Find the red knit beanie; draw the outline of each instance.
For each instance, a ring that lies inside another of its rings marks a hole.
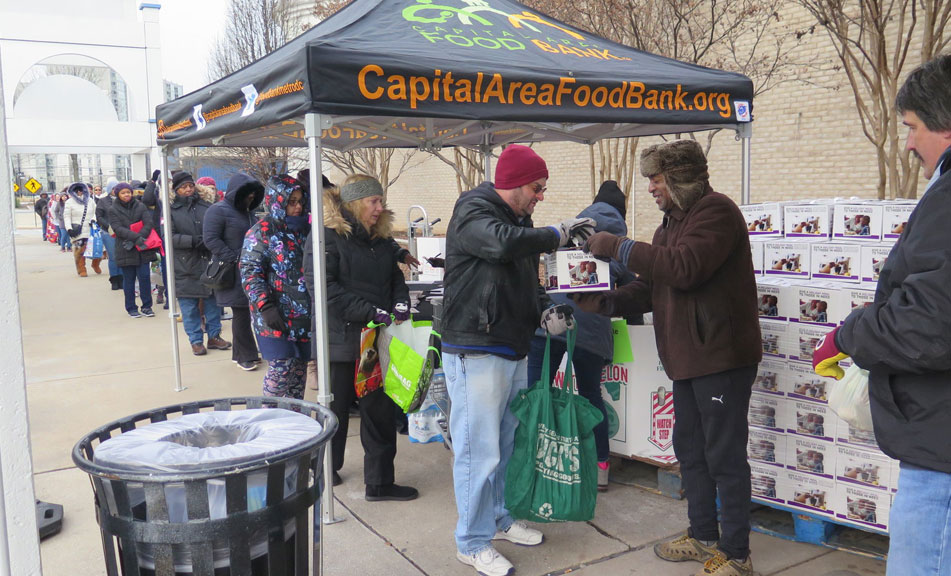
[[[512,144],[505,148],[499,157],[495,172],[495,189],[507,190],[514,189],[542,178],[548,178],[549,174],[545,161],[530,148],[522,145]]]

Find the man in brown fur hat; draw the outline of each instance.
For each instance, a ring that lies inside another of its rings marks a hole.
[[[730,198],[711,189],[706,159],[700,145],[692,140],[679,140],[646,148],[641,155],[641,173],[650,180],[648,189],[664,216],[651,243],[637,242],[601,231],[590,238],[585,249],[597,258],[618,260],[639,276],[639,281],[610,292],[577,296],[580,308],[614,317],[653,311],[655,334],[659,356],[673,385],[675,420],[673,446],[680,464],[688,507],[689,529],[685,535],[655,546],[655,553],[664,560],[705,562],[698,575],[751,575],[753,571],[749,551],[751,484],[746,452],[748,436],[747,415],[752,385],[762,353],[756,306],[756,291],[748,233],[741,212]],[[720,495],[722,532],[718,527],[716,497]]]

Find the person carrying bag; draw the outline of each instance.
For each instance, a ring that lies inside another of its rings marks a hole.
[[[506,472],[504,497],[506,507],[514,518],[541,522],[586,521],[593,517],[597,498],[597,456],[593,430],[604,416],[590,402],[573,391],[572,358],[575,346],[576,328],[567,331],[567,356],[563,389],[550,387],[550,335],[547,339],[541,378],[529,388],[519,393],[509,406],[519,423],[515,433],[514,451]]]

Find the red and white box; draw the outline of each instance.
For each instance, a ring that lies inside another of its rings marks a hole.
[[[786,387],[787,374],[786,373],[786,363],[780,360],[766,359],[762,359],[758,366],[758,371],[753,383],[752,390],[759,393],[780,396],[784,396]]]
[[[757,498],[771,502],[781,504],[786,502],[779,497],[779,488],[780,484],[785,478],[785,472],[781,468],[750,462],[751,476],[751,489],[753,498]]]
[[[747,228],[750,236],[783,236],[783,209],[781,204],[777,203],[763,203],[761,204],[753,204],[741,205],[740,208],[746,222]]]
[[[609,263],[595,258],[581,249],[565,249],[544,255],[543,262],[547,293],[583,292],[609,290],[612,288]]]
[[[787,468],[801,472],[805,472],[832,479],[836,470],[836,460],[837,454],[834,442],[798,436],[788,436],[786,444],[786,456],[785,460]]]
[[[748,445],[748,459],[765,465],[783,468],[786,461],[786,446],[787,438],[785,433],[754,427],[750,427]]]
[[[890,509],[892,501],[892,493],[886,491],[843,483],[836,483],[834,505],[836,519],[868,529],[876,529],[884,532],[888,531]]]
[[[780,433],[784,432],[788,426],[787,407],[785,399],[763,394],[753,393],[751,396],[748,417],[748,422],[751,427],[756,427]]]
[[[802,472],[787,470],[785,476],[780,483],[780,487],[778,496],[783,499],[788,506],[830,516],[835,514],[834,502],[835,492],[835,482],[830,478]]]
[[[787,433],[829,441],[833,441],[838,418],[832,410],[827,405],[815,403],[810,401],[787,399],[788,404],[787,408],[789,424],[787,428]]]
[[[816,279],[823,279],[831,281],[855,283],[860,281],[862,246],[858,244],[840,243],[814,243],[811,247],[810,265],[811,269],[811,278]]]
[[[886,261],[893,247],[890,245],[876,244],[878,245],[863,246],[860,259],[860,275],[862,282],[877,283],[880,272]]]
[[[789,361],[786,370],[787,379],[783,382],[787,385],[783,389],[787,397],[798,400],[805,400],[822,404],[828,404],[828,394],[835,380],[817,375],[814,371],[811,362],[799,362]]]
[[[882,239],[883,214],[884,206],[876,202],[868,202],[864,203],[838,203],[833,206],[833,238],[840,239],[877,242]]]
[[[837,446],[836,471],[836,482],[883,490],[889,490],[893,487],[891,459],[878,450],[853,447],[839,444]]]
[[[895,202],[886,204],[883,209],[883,240],[894,242],[900,237],[912,213],[916,207],[918,203]]]
[[[794,238],[799,237],[825,239],[831,236],[831,230],[832,204],[819,204],[793,205],[784,205],[783,226],[785,238]]]

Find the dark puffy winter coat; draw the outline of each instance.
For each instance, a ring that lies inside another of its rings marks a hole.
[[[109,213],[115,199],[112,195],[107,195],[97,201],[95,213],[95,219],[101,228],[102,232],[108,233],[110,228],[109,217]]]
[[[951,443],[947,440],[951,426],[951,262],[951,229],[946,221],[951,209],[951,153],[949,149],[939,161],[940,176],[925,193],[911,215],[900,238],[891,251],[880,273],[873,304],[854,309],[834,335],[840,351],[851,355],[857,365],[869,371],[869,393],[875,437],[883,452],[905,463],[951,474]]]
[[[205,298],[211,296],[213,292],[198,280],[210,261],[211,253],[206,247],[203,241],[203,221],[210,205],[194,192],[191,196],[185,197],[176,196],[169,211],[174,261],[174,272],[176,296],[186,298]]]
[[[295,230],[287,224],[286,205],[294,190],[300,187],[298,181],[288,176],[269,178],[265,201],[267,214],[249,230],[245,237],[239,264],[241,284],[250,303],[252,314],[252,326],[256,335],[272,338],[279,338],[294,342],[306,342],[310,339],[312,302],[305,283],[303,266],[304,254],[304,240],[309,236],[310,226],[306,223],[309,207],[308,194],[302,190],[305,209],[300,217],[304,223]],[[283,330],[275,330],[267,326],[261,316],[261,308],[268,304],[276,306],[286,326]]]
[[[152,220],[153,225],[160,236],[164,237],[164,232],[162,225],[163,206],[160,200],[160,191],[157,184],[149,179],[144,185],[144,190],[140,201],[145,205]]]
[[[224,200],[213,204],[206,212],[203,225],[203,241],[214,259],[232,262],[237,266],[246,233],[258,220],[253,211],[264,199],[264,185],[247,174],[239,173],[230,179]],[[233,288],[214,292],[219,306],[248,306],[248,301],[237,275]],[[252,197],[250,206],[246,209],[242,208],[249,195]]]
[[[396,303],[410,303],[409,292],[398,263],[402,251],[391,238],[393,212],[385,209],[376,223],[369,232],[357,220],[354,215],[343,208],[338,193],[324,193],[324,214],[329,346],[330,362],[354,361],[359,355],[359,338],[361,330],[373,317],[377,308],[392,312]],[[305,273],[310,294],[314,294],[314,278],[312,245],[308,238],[305,254]]]
[[[558,249],[559,235],[550,228],[535,229],[529,216],[520,220],[496,191],[492,183],[485,182],[463,195],[456,202],[447,232],[442,335],[444,344],[467,346],[507,346],[520,356],[527,355],[535,330],[539,325],[542,310],[552,303],[540,284],[538,275],[539,254]]]
[[[118,266],[137,266],[144,262],[150,262],[156,259],[154,250],[140,251],[134,245],[137,239],[145,240],[149,235],[152,229],[152,222],[147,208],[137,199],[133,198],[126,204],[117,199],[113,203],[109,213],[109,221],[116,237],[115,261]],[[139,233],[131,232],[129,226],[140,221],[145,222]]]

